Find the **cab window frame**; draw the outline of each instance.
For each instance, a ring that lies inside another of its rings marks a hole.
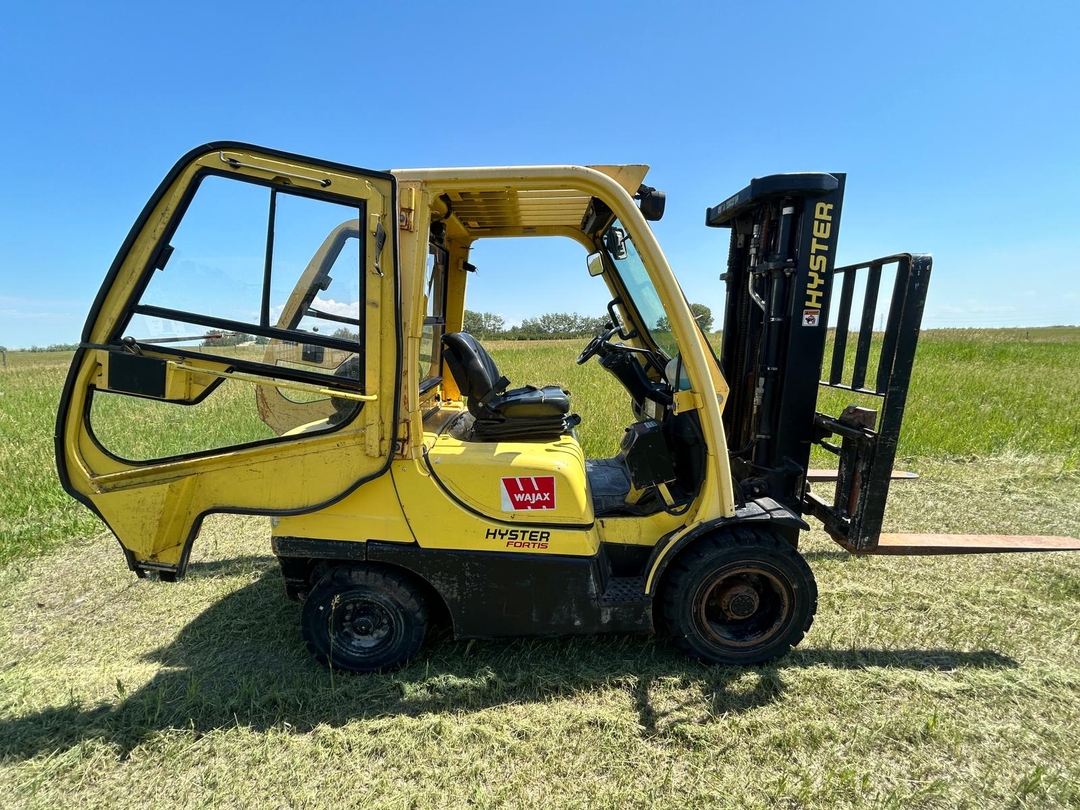
[[[431,259],[430,277],[425,278],[425,310],[422,321],[420,346],[423,348],[425,333],[431,326],[431,357],[427,369],[418,368],[418,391],[422,396],[441,384],[443,378],[439,372],[442,364],[441,357],[442,352],[441,339],[446,327],[447,288],[449,273],[449,250],[444,246],[429,240],[427,254]]]
[[[357,230],[359,255],[358,278],[362,300],[367,291],[366,268],[370,246],[370,235],[364,226],[367,215],[366,201],[329,192],[303,188],[205,166],[195,174],[145,266],[109,338],[110,347],[125,347],[124,336],[136,315],[171,319],[209,328],[241,332],[256,336],[344,351],[358,355],[361,369],[366,368],[365,307],[361,305],[357,326],[359,338],[353,341],[291,329],[220,318],[186,310],[179,310],[140,303],[155,273],[164,270],[172,252],[171,243],[191,204],[208,177],[218,177],[268,189],[271,198],[276,194],[286,194],[340,205],[356,211],[360,226]],[[180,358],[191,357],[219,362],[237,370],[279,379],[316,384],[356,393],[363,393],[364,381],[232,357],[145,341],[135,339],[133,347]],[[264,298],[269,280],[264,275],[260,299]],[[275,212],[272,206],[266,213],[268,223]]]

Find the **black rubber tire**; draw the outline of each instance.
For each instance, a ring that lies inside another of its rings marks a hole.
[[[302,605],[301,628],[307,647],[319,662],[334,669],[365,673],[383,672],[401,667],[411,659],[422,646],[428,625],[428,611],[421,593],[404,575],[388,570],[356,565],[336,567],[327,572],[314,587]]]
[[[817,606],[817,586],[811,569],[793,546],[770,529],[740,526],[700,539],[673,562],[663,585],[664,620],[677,645],[696,658],[712,664],[745,665],[765,663],[785,655],[802,640],[812,623]]]

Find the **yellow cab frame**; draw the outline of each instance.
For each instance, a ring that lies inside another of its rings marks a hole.
[[[796,549],[802,511],[766,497],[748,497],[734,486],[723,413],[730,390],[644,215],[657,218],[644,166],[557,166],[369,171],[238,143],[213,143],[189,152],[168,174],[131,230],[92,308],[66,384],[57,421],[56,450],[62,484],[110,526],[135,573],[171,580],[183,575],[202,520],[214,511],[269,515],[288,595],[302,602],[301,624],[306,644],[321,662],[346,670],[371,671],[400,666],[417,653],[430,627],[446,623],[458,638],[668,630],[686,651],[709,662],[752,663],[781,656],[800,640],[812,621],[818,593],[810,570]],[[583,351],[621,379],[636,402],[620,455],[603,461],[584,458],[562,389],[509,389],[482,348],[463,332],[471,246],[480,238],[568,237],[587,252],[589,273],[603,277],[612,295],[608,328]],[[193,445],[180,442],[185,416],[220,401],[257,410],[239,440],[197,427]],[[167,408],[176,425],[140,445],[139,408]],[[670,357],[653,336],[661,313],[677,351]]]

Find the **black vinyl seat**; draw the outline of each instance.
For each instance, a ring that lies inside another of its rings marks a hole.
[[[444,358],[458,387],[466,398],[468,410],[474,418],[472,437],[479,441],[551,440],[568,431],[581,420],[570,413],[569,393],[557,386],[536,387],[531,385],[508,390],[509,380],[500,374],[494,361],[480,343],[469,333],[458,332],[443,334]]]

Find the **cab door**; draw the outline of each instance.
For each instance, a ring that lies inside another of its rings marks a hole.
[[[95,511],[118,537],[132,569],[172,578],[182,573],[203,516],[218,511],[293,515],[325,506],[387,470],[393,449],[401,365],[394,177],[236,143],[215,143],[194,150],[175,166],[146,206],[121,249],[92,307],[61,398],[56,435],[59,475],[67,491]]]

